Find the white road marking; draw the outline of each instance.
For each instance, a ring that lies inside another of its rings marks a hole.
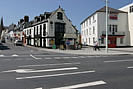
[[[44,89],[42,88],[34,88],[37,89]]]
[[[15,70],[11,70],[3,71],[0,73],[4,73],[17,72],[21,72],[33,70],[34,69],[17,69]]]
[[[36,76],[23,77],[19,77],[15,79],[19,80],[26,79],[41,78],[52,77],[64,76],[71,75],[81,74],[92,73],[96,72],[93,70],[91,71],[84,71],[80,72],[68,73],[58,74],[48,75]]]
[[[109,63],[122,62],[129,62],[133,61],[133,60],[129,59],[131,60],[120,60],[108,61],[104,61],[104,63]]]
[[[71,68],[66,68],[52,69],[41,70],[29,69],[19,69],[13,70],[3,71],[0,73],[7,73],[11,72],[22,73],[34,73],[45,72],[58,71],[71,70],[75,70],[79,68],[75,67],[69,67]]]
[[[34,56],[31,54],[30,56],[35,59],[41,59],[43,58],[38,58]]]
[[[81,63],[77,62],[74,62],[76,63],[66,63],[54,64],[47,64],[35,65],[28,65],[18,66],[21,67],[32,67],[45,66],[53,66],[66,65],[76,65]]]
[[[53,59],[51,58],[44,58],[47,59]]]
[[[64,56],[62,57],[67,56],[72,56],[70,55],[34,55],[37,56],[51,56],[49,57],[54,56],[58,56],[56,57],[60,56]]]
[[[69,68],[65,68],[53,69],[41,70],[33,70],[35,69],[31,70],[22,70],[20,71],[21,70],[16,70],[17,73],[36,73],[45,72],[58,71],[71,70],[75,70],[79,68],[75,67],[71,67]]]
[[[0,57],[4,57],[4,55],[0,55]]]
[[[79,56],[79,58],[87,58],[84,56]]]
[[[73,89],[80,88],[93,86],[102,85],[106,84],[106,82],[105,82],[101,80],[102,81],[97,81],[93,82],[85,83],[74,85],[62,87],[56,88],[50,88],[53,89]]]
[[[129,67],[126,68],[130,69],[133,69],[133,66]]]
[[[11,56],[16,57],[19,55],[14,54]]]
[[[54,59],[62,59],[59,57],[54,57]]]
[[[77,57],[70,57],[73,58],[79,58]]]
[[[62,57],[65,59],[69,59],[71,57]]]

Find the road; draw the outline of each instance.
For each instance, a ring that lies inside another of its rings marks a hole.
[[[11,43],[7,43],[0,46],[0,89],[133,89],[133,56],[131,55],[107,56],[90,56],[76,55],[64,54],[48,52],[32,48],[20,46],[15,46]]]

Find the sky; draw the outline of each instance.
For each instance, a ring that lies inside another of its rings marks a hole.
[[[79,31],[80,29],[80,23],[86,18],[97,10],[105,6],[105,0],[0,0],[0,19],[3,15],[4,23],[4,25],[7,26],[13,23],[16,24],[17,24],[18,21],[26,15],[28,15],[30,18],[30,20],[33,20],[35,16],[39,16],[39,15],[44,13],[45,12],[50,12],[56,10],[59,6],[59,5],[64,9],[67,16],[77,28]],[[133,0],[109,0],[109,6],[117,9],[126,5],[132,2],[133,2]]]

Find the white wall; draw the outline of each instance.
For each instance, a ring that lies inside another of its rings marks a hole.
[[[93,16],[89,17],[86,21],[81,24],[81,35],[82,37],[81,38],[82,44],[86,45],[90,45],[93,46],[94,45],[93,40],[94,37],[96,42],[97,40],[98,42],[98,34],[97,30],[98,32],[97,25],[97,14],[94,14]],[[95,30],[93,34],[93,26]],[[93,17],[94,16],[94,20]],[[90,42],[89,40],[90,38]]]
[[[130,6],[133,6],[133,3],[130,4],[119,9],[120,10],[127,12],[128,12],[128,22],[129,26],[128,24],[130,33],[129,35],[130,37],[130,46],[133,46],[133,34],[132,36],[133,32],[133,12],[131,13],[129,12],[130,8]]]
[[[93,46],[94,45],[93,40],[94,36],[95,37],[95,41],[99,41],[99,45],[101,46],[105,46],[105,42],[106,40],[104,37],[104,44],[101,44],[101,41],[98,39],[101,39],[102,33],[104,31],[106,31],[106,14],[103,12],[98,12],[96,13],[92,16],[90,17],[85,21],[81,24],[81,30],[82,40],[82,44],[85,44]],[[109,24],[114,25],[118,25],[118,33],[125,32],[124,41],[124,43],[122,44],[120,44],[120,38],[117,39],[117,46],[129,46],[129,41],[130,43],[129,38],[128,23],[128,19],[127,21],[128,16],[127,13],[119,13],[118,16],[118,20],[112,20],[108,19],[108,24],[111,25]],[[95,34],[93,34],[93,25],[95,28]],[[89,30],[91,28],[91,34],[88,30],[88,34],[87,32],[87,28]],[[95,19],[93,23],[93,20],[93,16],[95,16]],[[91,19],[91,24],[89,24],[89,20]],[[88,42],[90,37],[91,40],[90,43]],[[87,22],[88,20],[88,25],[86,24]]]

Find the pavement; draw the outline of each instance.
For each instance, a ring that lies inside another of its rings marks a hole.
[[[27,46],[29,47],[44,51],[52,52],[59,53],[71,54],[84,55],[96,56],[99,55],[97,56],[102,55],[108,56],[106,55],[110,56],[108,55],[132,55],[133,53],[133,47],[123,48],[108,48],[108,53],[105,48],[100,48],[100,51],[96,50],[98,51],[94,51],[92,47],[88,47],[88,46],[81,48],[83,49],[77,50],[65,50],[55,49],[41,48],[31,46]]]

